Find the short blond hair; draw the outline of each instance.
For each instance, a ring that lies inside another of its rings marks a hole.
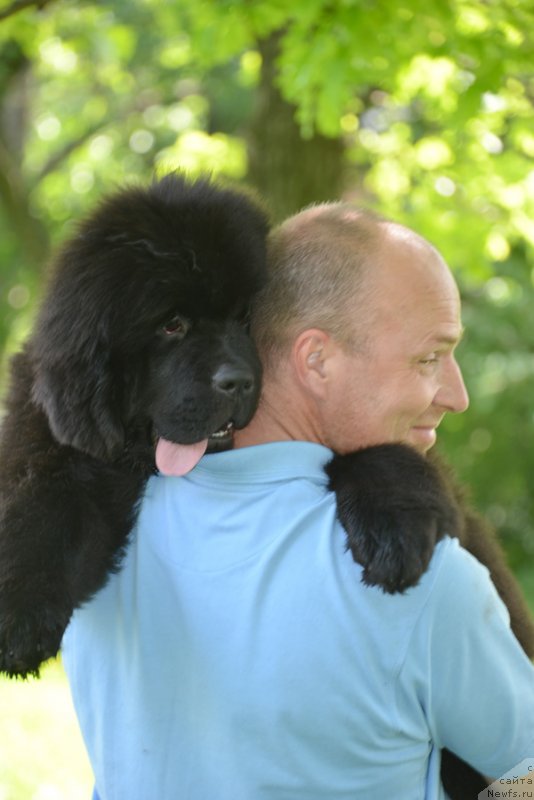
[[[372,212],[357,208],[347,203],[325,203],[308,208],[288,219],[270,233],[268,251],[268,283],[255,300],[252,312],[252,333],[265,366],[284,351],[301,331],[316,327],[326,331],[341,344],[351,348],[364,346],[370,286],[366,278],[376,259],[382,237],[381,224],[387,221]]]

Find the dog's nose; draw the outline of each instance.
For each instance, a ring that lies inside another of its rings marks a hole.
[[[254,388],[254,376],[251,370],[244,366],[228,364],[223,364],[216,372],[213,377],[213,384],[216,389],[222,393],[227,395],[234,396],[241,394],[250,394]]]

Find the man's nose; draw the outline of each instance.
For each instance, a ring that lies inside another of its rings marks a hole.
[[[446,365],[441,386],[435,398],[435,403],[443,407],[449,412],[456,413],[460,413],[466,410],[469,405],[469,398],[460,367],[452,355],[450,360]]]

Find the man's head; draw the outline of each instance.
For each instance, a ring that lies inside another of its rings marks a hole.
[[[284,438],[317,441],[341,453],[381,442],[406,442],[425,452],[435,443],[436,429],[445,413],[464,411],[469,401],[453,351],[461,336],[459,293],[451,274],[437,250],[411,230],[343,203],[315,206],[287,220],[272,233],[270,244],[270,276],[268,286],[259,296],[253,315],[253,331],[265,368],[264,398],[250,432],[262,441]]]
[[[363,212],[344,204],[331,203],[314,206],[288,219],[271,233],[269,240],[269,287],[259,295],[253,314],[254,336],[264,363],[277,363],[297,334],[307,328],[318,327],[331,334],[337,341],[350,347],[361,343],[361,337],[365,336],[365,308],[369,287],[366,277],[372,271],[374,256],[380,243],[379,218],[369,212]]]

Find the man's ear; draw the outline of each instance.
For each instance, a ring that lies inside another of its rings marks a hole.
[[[299,334],[293,345],[292,356],[296,375],[301,385],[317,399],[323,398],[328,388],[330,373],[330,360],[336,352],[336,345],[328,333],[319,329],[309,329]]]

